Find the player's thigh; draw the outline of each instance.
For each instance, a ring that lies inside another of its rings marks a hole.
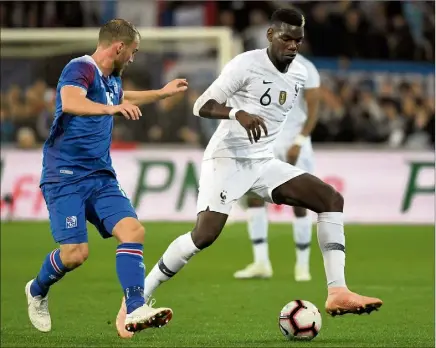
[[[332,186],[327,184],[312,174],[305,173],[289,180],[275,188],[272,193],[272,198],[276,204],[285,204],[293,206],[302,207],[313,211],[317,213],[328,212],[342,212],[344,201],[342,196]]]
[[[301,148],[300,154],[295,165],[297,167],[303,170],[308,173],[313,174],[315,165],[314,160],[314,155],[312,146],[311,141],[306,141],[302,147]]]
[[[49,214],[50,228],[55,242],[62,245],[67,244],[80,244],[88,242],[85,211],[85,203],[86,197],[83,189],[82,184],[47,183],[42,186],[41,190],[46,203]]]
[[[104,176],[96,179],[96,189],[93,195],[86,201],[86,216],[89,221],[94,224],[103,238],[108,238],[113,236],[115,226],[123,220],[127,219],[121,230],[131,229],[134,234],[133,230],[140,229],[140,224],[137,220],[137,215],[132,205],[130,200],[122,189],[117,180],[111,176]],[[132,228],[133,224],[135,228]]]
[[[206,211],[210,211],[219,213],[229,215],[233,204],[247,193],[256,179],[256,173],[250,165],[250,161],[241,161],[229,158],[218,158],[203,161],[201,169],[201,173],[199,183],[199,192],[197,202],[197,214]]]
[[[274,200],[273,195],[273,191],[280,186],[285,183],[305,173],[302,169],[282,161],[276,158],[265,161],[263,165],[263,169],[259,178],[251,190],[266,201],[272,203],[279,203]]]

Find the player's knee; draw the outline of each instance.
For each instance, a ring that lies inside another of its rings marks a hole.
[[[139,223],[131,228],[131,229],[127,230],[122,240],[119,241],[122,243],[142,243],[144,242],[145,232],[145,228],[138,222]]]
[[[63,265],[69,269],[73,269],[78,267],[84,263],[87,259],[89,255],[89,250],[87,245],[81,244],[77,244],[73,245],[61,245],[61,251],[60,255]]]
[[[197,248],[201,250],[206,248],[213,244],[218,237],[221,231],[217,228],[211,227],[211,226],[206,229],[199,228],[196,226],[193,230],[191,235],[194,243]]]
[[[343,212],[344,200],[343,196],[336,190],[331,186],[326,184],[327,188],[328,186],[325,203],[326,202],[325,212]]]
[[[207,224],[205,223],[197,223],[193,230],[191,234],[193,241],[197,248],[201,250],[206,248],[213,244],[220,234],[223,228],[222,224],[218,221],[213,221],[210,219]]]
[[[113,235],[117,238],[120,243],[143,243],[145,235],[145,229],[141,223],[137,219],[131,218],[125,218],[118,223],[114,228]]]

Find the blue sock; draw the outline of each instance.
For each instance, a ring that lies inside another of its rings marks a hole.
[[[49,290],[50,286],[62,279],[65,274],[70,270],[64,266],[61,260],[60,255],[60,249],[56,249],[47,255],[37,276],[32,283],[30,288],[30,292],[33,297],[38,296],[45,297]]]
[[[127,311],[128,314],[140,307],[145,303],[144,294],[144,289],[145,267],[143,261],[143,245],[139,243],[124,243],[117,246],[116,257],[116,268],[118,277],[125,295]]]

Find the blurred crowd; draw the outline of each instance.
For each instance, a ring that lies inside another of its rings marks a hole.
[[[318,124],[313,135],[313,142],[382,143],[390,147],[433,148],[435,139],[434,74],[413,71],[413,67],[400,73],[387,73],[322,68],[321,104]],[[417,65],[434,63],[434,2],[414,1],[363,1],[359,2],[347,1],[292,1],[292,5],[301,9],[306,14],[306,38],[302,51],[305,56],[316,59],[325,58],[344,60],[367,60],[412,61]],[[98,26],[109,18],[123,17],[141,26],[225,26],[232,28],[234,36],[241,39],[245,50],[266,47],[265,35],[269,16],[276,8],[290,5],[288,1],[188,1],[153,1],[132,0],[128,1],[28,1],[0,2],[1,27],[71,27]],[[157,67],[161,60],[155,58],[153,71],[144,71],[153,61],[149,54],[144,62],[135,64],[141,71],[133,70],[124,77],[124,89],[146,89],[155,88],[176,75],[183,74],[192,82],[189,92],[143,107],[143,118],[135,124],[116,117],[114,132],[114,146],[133,146],[137,143],[182,143],[204,146],[217,125],[215,121],[199,119],[192,115],[192,107],[195,100],[215,77],[206,69],[199,75],[201,58],[192,63],[192,57],[179,58],[178,65],[173,62]],[[24,148],[36,146],[47,138],[53,116],[56,81],[66,57],[46,64],[45,73],[31,78],[24,73],[14,82],[14,76],[2,69],[2,85],[0,105],[2,143],[17,143]],[[171,66],[173,70],[169,71],[165,66]],[[9,63],[3,59],[5,67]]]

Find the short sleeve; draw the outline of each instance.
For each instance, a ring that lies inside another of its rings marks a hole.
[[[243,67],[247,64],[242,64],[241,60],[241,56],[237,56],[228,63],[223,69],[219,77],[215,80],[211,86],[211,88],[218,88],[225,94],[227,98],[230,98],[238,91],[244,86],[246,78],[245,68]]]
[[[76,62],[71,62],[65,67],[63,71],[60,79],[60,83],[61,87],[68,86],[73,86],[80,87],[87,90],[93,82],[95,74],[95,67],[91,64],[87,62],[79,61],[74,61]]]
[[[313,63],[307,63],[306,66],[308,74],[308,75],[304,89],[310,89],[319,88],[320,86],[320,75],[318,71]]]

